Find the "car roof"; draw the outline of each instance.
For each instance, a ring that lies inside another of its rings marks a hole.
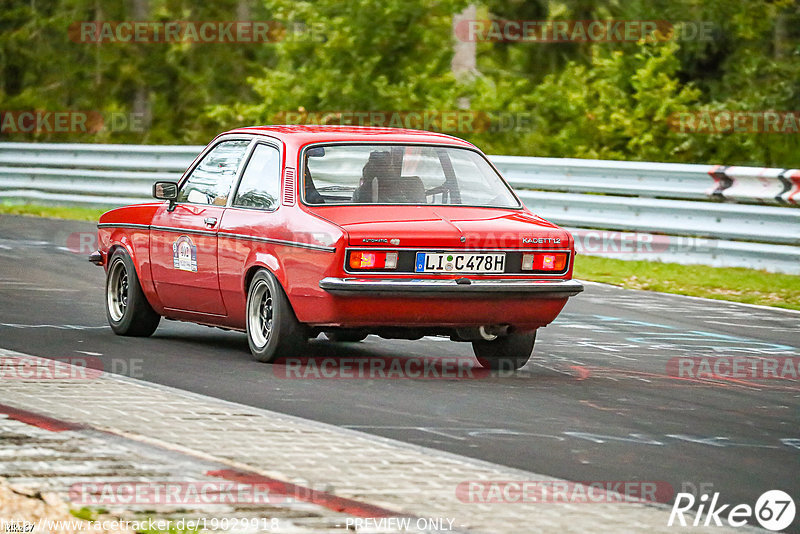
[[[459,138],[444,134],[420,130],[380,127],[325,125],[267,125],[238,128],[227,132],[221,135],[240,133],[261,134],[276,137],[286,141],[291,141],[301,146],[311,143],[324,142],[388,142],[441,144],[454,145],[475,148],[472,144]]]

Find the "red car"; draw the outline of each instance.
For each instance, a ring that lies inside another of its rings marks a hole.
[[[106,268],[106,316],[116,335],[151,336],[162,317],[247,332],[252,355],[265,363],[286,355],[297,355],[309,338],[324,332],[330,340],[356,342],[373,333],[386,338],[416,339],[428,335],[445,335],[456,341],[471,342],[480,364],[491,369],[523,366],[532,353],[536,330],[554,320],[570,297],[583,290],[581,283],[571,280],[574,256],[573,239],[568,232],[528,211],[482,152],[470,143],[444,134],[389,128],[302,126],[269,126],[236,129],[214,138],[177,182],[159,181],[152,187],[156,202],[113,209],[100,217],[99,248],[89,260]]]

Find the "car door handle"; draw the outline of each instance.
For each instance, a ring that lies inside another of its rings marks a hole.
[[[205,224],[212,227],[216,225],[217,221],[217,218],[213,217],[208,217],[204,219]]]

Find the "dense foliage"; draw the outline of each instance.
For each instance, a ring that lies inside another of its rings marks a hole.
[[[794,112],[800,110],[800,5],[794,0],[488,0],[474,4],[479,20],[654,20],[709,25],[711,38],[693,38],[679,23],[665,39],[619,42],[477,42],[476,67],[471,74],[455,75],[450,68],[455,46],[452,19],[471,3],[464,0],[224,0],[194,3],[187,0],[36,0],[0,0],[0,111],[95,111],[106,117],[106,127],[93,133],[40,131],[24,132],[2,127],[0,140],[171,143],[203,143],[220,131],[237,126],[309,119],[320,112],[433,111],[468,110],[481,118],[476,126],[451,131],[493,153],[800,167],[800,131],[779,133],[679,132],[671,121],[677,114],[709,111]],[[87,43],[70,37],[70,28],[82,21],[278,21],[280,29],[268,43],[136,42]],[[140,128],[111,127],[109,116],[138,116]]]

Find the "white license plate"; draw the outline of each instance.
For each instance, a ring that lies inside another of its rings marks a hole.
[[[436,253],[416,252],[415,272],[420,273],[440,272],[453,273],[503,273],[505,269],[505,253],[458,253],[452,252]]]

